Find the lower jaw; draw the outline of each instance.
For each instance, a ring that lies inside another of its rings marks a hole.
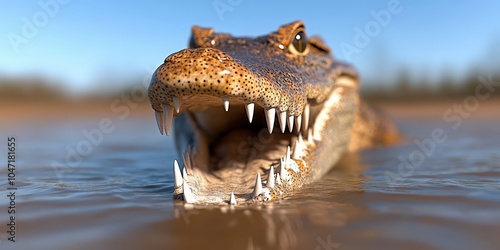
[[[196,133],[196,137],[187,140],[200,142],[193,145],[203,145],[194,148],[192,143],[183,153],[183,165],[186,170],[182,179],[188,184],[194,199],[185,196],[185,186],[176,188],[174,194],[176,198],[195,203],[212,203],[228,204],[230,200],[230,195],[232,191],[238,204],[260,200],[270,200],[275,199],[294,189],[298,183],[303,183],[302,179],[307,176],[308,168],[304,160],[309,147],[315,146],[311,133],[309,140],[301,136],[276,132],[269,134],[267,127],[260,130],[239,129],[229,132],[218,141],[217,146],[212,149],[208,148],[207,138],[201,133]],[[174,127],[177,134],[180,129],[186,129],[185,124],[189,123],[193,126],[192,116],[186,114],[178,117]],[[257,182],[261,182],[262,189],[256,193]],[[259,172],[260,180],[256,179]]]
[[[312,132],[302,138],[288,134],[282,134],[276,131],[270,135],[266,129],[258,130],[250,130],[242,129],[230,132],[220,139],[218,146],[210,150],[209,146],[213,137],[200,133],[200,126],[195,120],[195,116],[189,113],[177,116],[174,125],[177,144],[182,151],[184,167],[182,185],[176,185],[174,196],[189,203],[207,203],[211,204],[246,203],[258,200],[271,200],[279,198],[309,181],[318,178],[328,171],[338,159],[345,149],[349,136],[352,123],[352,116],[344,116],[354,111],[353,105],[345,105],[346,109],[336,109],[331,106],[318,113],[325,113],[318,126],[313,122],[315,132],[321,131],[321,136],[313,136]],[[327,139],[326,150],[317,151],[318,146],[325,149],[321,137],[332,137]],[[333,96],[334,103],[343,101],[341,95]],[[324,124],[334,124],[324,132]],[[235,201],[230,199],[230,193],[234,193]],[[248,143],[248,138],[253,139],[252,143]],[[342,128],[350,128],[343,132]],[[315,169],[310,168],[313,164]],[[336,120],[332,118],[341,118]]]

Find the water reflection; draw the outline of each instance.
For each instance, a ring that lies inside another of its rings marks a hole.
[[[66,145],[76,145],[81,137],[61,136],[60,131],[66,131],[70,134],[79,134],[89,123],[55,123],[50,127],[41,127],[36,123],[15,127],[21,143],[19,147],[21,171],[19,177],[19,229],[20,241],[13,245],[0,244],[0,249],[86,249],[98,247],[110,249],[365,249],[381,248],[404,249],[495,249],[500,245],[499,231],[500,219],[499,159],[500,123],[497,117],[493,122],[466,122],[457,133],[449,133],[449,140],[438,148],[414,173],[399,183],[389,183],[383,173],[397,169],[399,155],[407,155],[416,148],[411,141],[393,147],[373,149],[345,157],[328,175],[316,182],[305,186],[287,198],[277,202],[248,206],[227,206],[213,207],[193,206],[172,200],[173,182],[171,163],[175,156],[171,141],[157,135],[154,118],[146,121],[142,118],[136,122],[129,120],[117,124],[117,128],[96,151],[60,179],[50,165],[52,160],[64,161]],[[425,138],[433,128],[443,125],[437,121],[407,121],[399,126],[410,138]],[[0,199],[0,208],[6,207],[5,199]],[[0,179],[0,186],[6,186],[6,179]],[[0,174],[5,175],[7,169],[0,169]],[[2,130],[5,139],[9,130]],[[48,152],[46,148],[58,150]]]
[[[342,160],[340,165],[325,178],[318,182],[307,186],[286,199],[273,203],[258,204],[246,206],[226,206],[210,207],[197,205],[185,204],[179,201],[175,202],[174,211],[175,219],[166,222],[166,226],[170,228],[171,234],[166,237],[175,249],[197,249],[202,248],[225,249],[335,249],[342,245],[332,229],[346,225],[348,221],[362,213],[361,209],[350,203],[346,203],[343,196],[347,193],[355,195],[362,194],[362,186],[364,179],[361,175],[363,168],[358,155],[349,155]]]

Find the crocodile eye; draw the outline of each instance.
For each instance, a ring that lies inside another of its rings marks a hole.
[[[304,31],[303,30],[299,30],[299,31],[295,33],[289,46],[289,50],[294,54],[300,55],[304,55],[307,54],[308,50],[308,42],[307,37]]]

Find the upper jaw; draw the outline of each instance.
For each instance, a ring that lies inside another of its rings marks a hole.
[[[162,105],[176,106],[183,110],[198,110],[208,106],[220,106],[221,98],[228,97],[235,104],[246,104],[253,103],[267,109],[274,108],[279,112],[285,111],[290,115],[297,116],[301,114],[308,102],[316,102],[315,93],[327,94],[332,89],[324,87],[321,91],[311,87],[307,80],[303,79],[298,69],[292,69],[286,62],[286,57],[279,61],[279,56],[273,59],[269,66],[262,62],[263,58],[253,55],[241,54],[242,52],[228,50],[224,52],[214,48],[199,48],[195,49],[184,49],[168,57],[162,65],[157,69],[153,75],[149,89],[149,98],[154,110],[163,111]],[[200,107],[200,101],[204,104]]]

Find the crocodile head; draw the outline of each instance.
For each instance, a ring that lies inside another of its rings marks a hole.
[[[270,34],[253,38],[232,36],[228,34],[216,33],[211,29],[193,26],[190,47],[169,55],[153,74],[149,90],[149,98],[156,115],[160,133],[170,135],[172,124],[177,148],[182,158],[183,172],[174,161],[175,197],[191,203],[239,203],[275,199],[283,196],[306,183],[322,176],[336,163],[347,147],[358,101],[358,81],[356,72],[347,65],[335,61],[329,49],[319,37],[307,37],[304,24],[298,21],[283,26]]]

